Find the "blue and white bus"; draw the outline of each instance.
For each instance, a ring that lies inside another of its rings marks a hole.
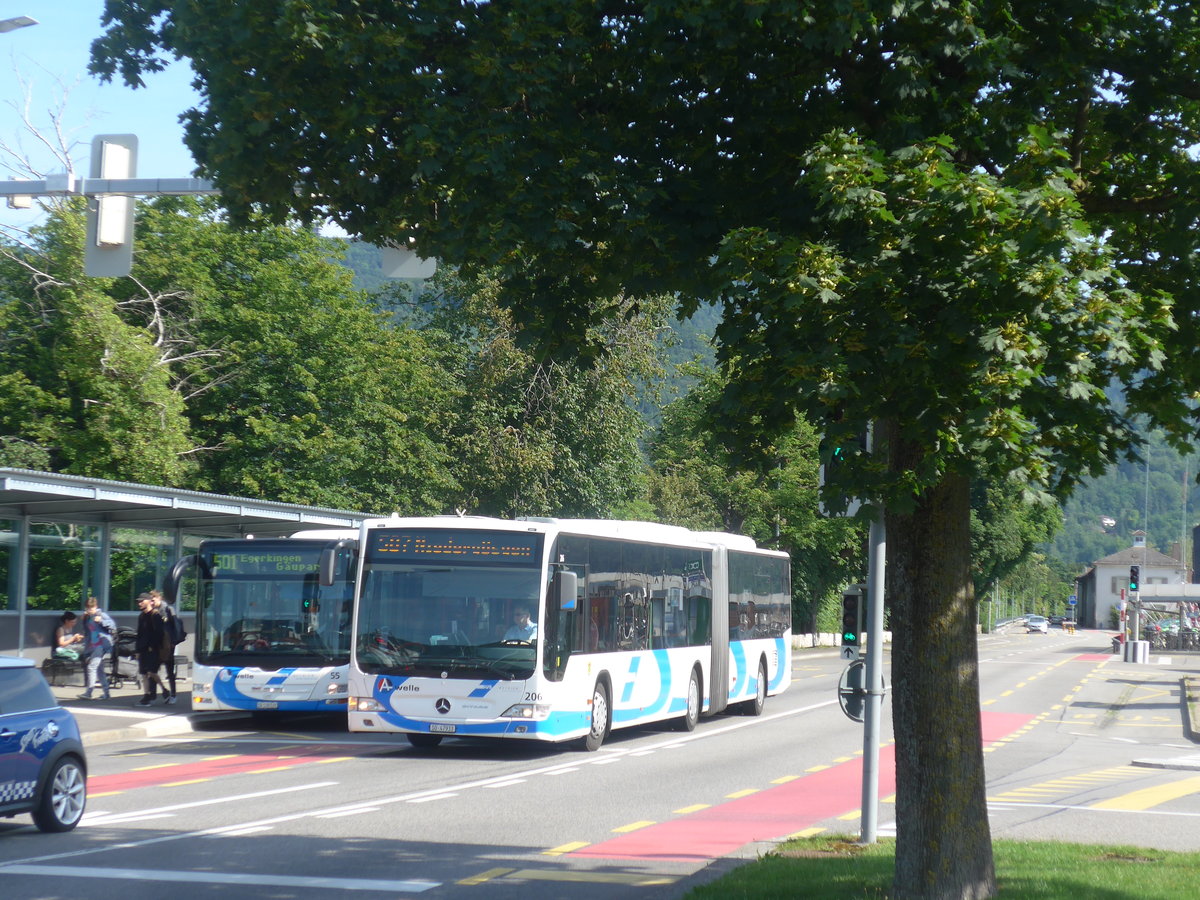
[[[358,732],[401,732],[417,747],[434,747],[446,736],[513,738],[554,742],[580,739],[588,750],[598,749],[613,729],[667,720],[690,732],[700,717],[733,708],[758,716],[768,696],[782,692],[791,681],[790,568],[787,554],[759,548],[749,537],[626,521],[445,517],[369,520],[363,524],[350,678],[349,729]]]
[[[284,538],[211,539],[202,543],[197,554],[178,560],[164,585],[164,597],[177,608],[181,590],[194,591],[195,609],[192,710],[301,711],[342,712],[346,709],[358,530],[315,530]]]

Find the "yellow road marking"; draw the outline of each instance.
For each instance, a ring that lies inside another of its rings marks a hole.
[[[589,842],[573,842],[565,844],[543,851],[543,855],[562,855],[584,847],[589,846]]]
[[[796,780],[802,776],[795,775],[788,775],[775,779],[770,783],[775,784],[784,784]]]
[[[512,872],[516,870],[509,868],[494,868],[486,871],[474,876],[459,880],[456,884],[465,885],[477,885]]]
[[[514,872],[508,877],[535,881],[557,881],[581,883],[594,883],[625,884],[637,886],[650,886],[672,884],[679,878],[670,876],[656,876],[637,873],[525,869]]]
[[[611,829],[615,833],[626,833],[638,830],[656,824],[654,821],[644,820]]]
[[[212,780],[211,778],[207,777],[177,781],[165,783],[161,786],[167,787],[178,786],[204,782]]]
[[[786,838],[791,839],[801,839],[811,837],[824,832],[826,829],[822,827],[810,827],[794,833],[787,835]]]
[[[761,789],[753,788],[745,789],[725,795],[727,799],[736,799],[751,795],[758,792]]]
[[[1093,804],[1091,808],[1104,809],[1135,810],[1144,810],[1200,791],[1200,777],[1193,777],[1171,783],[1138,790],[1125,795]]]
[[[673,811],[675,814],[684,815],[709,808],[710,804],[696,804],[679,809]]]

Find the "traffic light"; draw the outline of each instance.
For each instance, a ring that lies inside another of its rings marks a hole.
[[[846,646],[858,647],[861,643],[861,593],[857,592],[843,593],[841,645]]]
[[[1140,590],[1140,567],[1136,565],[1130,565],[1129,582],[1129,590],[1132,592],[1136,592]]]

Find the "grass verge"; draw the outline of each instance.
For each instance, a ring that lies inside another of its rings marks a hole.
[[[999,894],[1005,900],[1060,900],[1064,898],[1164,900],[1194,900],[1200,893],[1197,874],[1200,869],[1200,853],[1181,853],[1132,847],[1043,842],[994,841],[993,849]],[[757,861],[738,868],[718,880],[688,892],[686,900],[734,900],[740,898],[804,898],[810,900],[889,897],[894,865],[894,840],[861,846],[848,837],[823,836],[787,842]]]

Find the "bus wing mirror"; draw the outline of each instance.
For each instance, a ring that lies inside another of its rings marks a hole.
[[[332,586],[336,582],[337,564],[341,551],[355,546],[355,541],[347,539],[342,539],[332,546],[322,551],[318,566],[319,584],[326,587]]]
[[[183,578],[189,569],[193,567],[207,569],[202,558],[198,553],[180,558],[174,565],[164,580],[163,587],[163,600],[173,607],[178,607],[179,588]]]
[[[557,577],[559,605],[561,610],[573,611],[577,608],[578,588],[578,575],[574,571],[560,570]]]

